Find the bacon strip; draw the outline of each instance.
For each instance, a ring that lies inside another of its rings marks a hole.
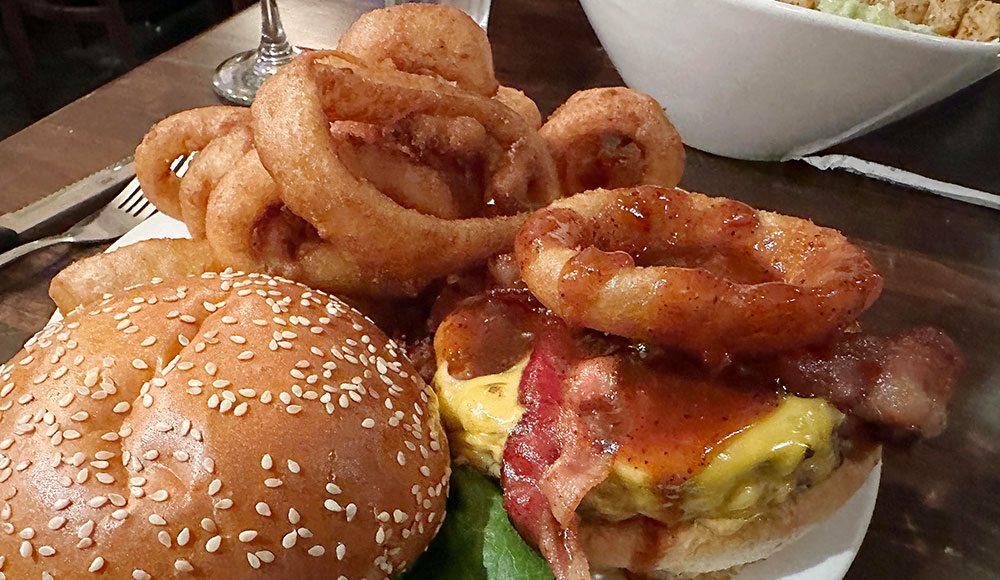
[[[821,397],[837,406],[840,410],[882,427],[883,431],[896,435],[919,434],[927,438],[940,434],[946,424],[946,405],[963,364],[961,352],[951,339],[939,330],[925,327],[905,331],[891,337],[880,337],[859,333],[847,333],[840,338],[817,348],[779,356],[774,371],[780,381],[795,394]]]
[[[614,413],[614,360],[608,357],[592,359],[574,367],[581,357],[575,352],[568,338],[554,337],[551,333],[537,340],[519,386],[519,401],[526,411],[508,439],[504,450],[502,478],[505,508],[514,524],[527,540],[537,545],[559,580],[589,580],[590,574],[587,559],[578,541],[576,508],[589,490],[605,479],[610,472],[617,445],[608,437],[611,423],[605,415]]]

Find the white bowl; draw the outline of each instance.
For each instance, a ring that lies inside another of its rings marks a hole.
[[[967,41],[903,31],[768,0],[580,0],[594,29],[625,83],[660,100],[687,145],[716,154],[745,159],[773,160],[800,157],[862,134],[936,102],[1000,68],[1000,43]]]

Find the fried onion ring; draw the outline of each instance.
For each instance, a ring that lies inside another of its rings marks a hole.
[[[685,156],[681,138],[657,101],[648,95],[623,87],[587,89],[574,94],[553,113],[539,131],[548,144],[556,164],[565,195],[598,188],[616,188],[642,185],[677,186],[683,173]]]
[[[253,148],[252,134],[249,125],[245,124],[234,128],[229,132],[210,141],[191,161],[187,171],[181,180],[178,197],[182,218],[193,238],[205,238],[206,209],[210,193],[226,173],[249,151]]]
[[[533,129],[537,130],[542,126],[541,116],[536,103],[522,91],[515,88],[501,85],[497,91],[493,98],[509,107],[521,115]]]
[[[74,262],[58,273],[50,282],[49,295],[62,313],[68,313],[81,305],[95,303],[103,297],[146,282],[155,277],[166,279],[223,270],[223,266],[215,257],[209,244],[204,240],[180,239],[151,239],[120,247],[113,251],[97,254]]]
[[[225,106],[215,106],[187,110],[173,115],[155,124],[145,136],[136,149],[134,160],[135,172],[144,193],[159,210],[176,219],[184,219],[179,196],[181,180],[171,169],[172,162],[180,156],[203,149],[214,139],[249,123],[250,113],[246,108]]]
[[[337,248],[337,254],[353,256],[373,292],[383,290],[374,282],[388,280],[407,284],[406,293],[415,293],[429,281],[483,260],[510,247],[514,233],[526,215],[504,215],[489,218],[445,219],[403,207],[365,180],[355,176],[337,155],[329,130],[330,122],[351,121],[389,128],[406,118],[423,115],[448,119],[469,118],[482,125],[500,154],[488,157],[484,198],[503,215],[541,207],[559,195],[554,167],[541,139],[518,114],[500,103],[457,89],[432,78],[372,67],[352,57],[332,50],[303,54],[262,86],[252,107],[254,140],[261,162],[280,187],[280,196],[289,211],[307,221],[324,241]]]
[[[458,87],[485,96],[493,96],[499,86],[495,78],[491,46],[484,30],[460,9],[444,4],[432,4],[408,3],[369,12],[361,16],[345,33],[338,42],[337,50],[353,55],[372,64],[379,64],[388,61],[398,70],[409,73],[435,76],[454,83]]]
[[[818,226],[808,220],[757,210],[737,201],[651,186],[613,190],[595,190],[559,200],[534,213],[516,234],[515,253],[525,282],[541,302],[571,323],[626,337],[676,346],[702,354],[708,360],[723,360],[730,354],[772,352],[813,343],[856,319],[879,295],[883,282],[863,252],[835,230]]]
[[[330,288],[349,294],[395,295],[411,293],[408,282],[385,278],[374,278],[363,272],[350,256],[322,239],[310,223],[293,213],[282,201],[278,187],[261,164],[257,152],[251,149],[222,179],[213,191],[207,209],[207,238],[218,260],[231,267],[287,277],[315,287]]]

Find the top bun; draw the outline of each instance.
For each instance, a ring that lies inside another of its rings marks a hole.
[[[0,372],[0,532],[0,579],[131,578],[291,579],[384,578],[401,571],[423,551],[443,520],[449,470],[448,446],[440,424],[436,398],[395,345],[366,318],[337,299],[301,285],[256,274],[213,273],[167,281],[156,279],[76,310],[39,332]]]

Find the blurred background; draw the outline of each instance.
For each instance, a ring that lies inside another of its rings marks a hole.
[[[141,63],[203,31],[240,9],[252,4],[254,0],[0,0],[3,22],[0,32],[0,139],[5,138],[53,111],[93,90]]]

